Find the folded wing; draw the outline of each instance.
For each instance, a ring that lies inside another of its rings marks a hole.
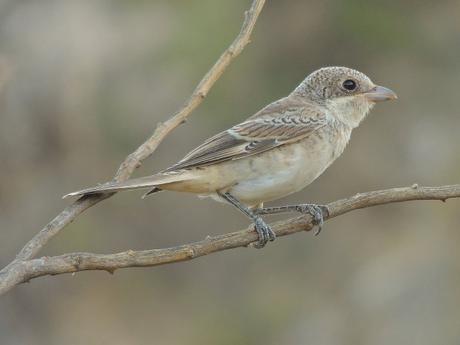
[[[276,147],[303,139],[326,124],[326,115],[316,109],[304,105],[284,109],[282,114],[278,110],[271,113],[265,109],[261,117],[253,117],[248,120],[214,136],[192,151],[180,161],[165,171],[172,171],[200,167],[230,160],[240,159],[266,151]]]

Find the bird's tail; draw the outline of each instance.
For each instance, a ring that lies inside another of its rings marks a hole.
[[[110,182],[93,187],[66,194],[63,198],[74,196],[79,196],[103,193],[109,193],[128,190],[145,189],[150,188],[151,190],[145,194],[145,196],[149,194],[154,193],[161,190],[161,185],[175,183],[187,180],[191,177],[185,173],[178,172],[176,173],[160,173],[155,175],[132,179],[124,182]]]

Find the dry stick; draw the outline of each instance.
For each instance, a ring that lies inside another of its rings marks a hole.
[[[131,267],[146,267],[167,264],[189,260],[216,252],[239,247],[244,247],[257,240],[257,235],[253,228],[212,237],[208,236],[205,240],[171,248],[136,251],[129,250],[124,252],[112,254],[72,253],[51,257],[45,257],[21,262],[19,267],[15,270],[13,280],[18,284],[40,276],[61,274],[87,270],[103,270],[113,273],[116,269]],[[450,198],[460,198],[460,185],[452,185],[437,187],[420,187],[415,185],[411,187],[389,189],[357,194],[349,198],[338,200],[327,205],[328,213],[324,219],[333,218],[357,209],[391,203],[418,200],[439,200],[444,201]],[[306,215],[270,224],[277,236],[284,236],[303,231],[309,231],[314,227],[310,216]],[[13,287],[9,284],[0,281],[0,295]]]
[[[265,0],[254,0],[249,10],[245,12],[245,19],[239,34],[230,46],[224,52],[213,66],[203,78],[197,86],[192,95],[185,103],[182,108],[164,123],[159,123],[151,137],[147,140],[137,149],[126,158],[120,166],[113,180],[119,182],[127,180],[143,161],[151,155],[170,132],[180,125],[203,100],[206,96],[211,88],[227,68],[234,58],[236,58],[250,41],[250,36],[256,23],[257,18],[263,7]],[[82,197],[64,210],[46,226],[30,241],[26,245],[17,256],[15,260],[25,260],[34,257],[43,247],[49,240],[84,211],[90,207],[111,196],[116,193],[111,194],[99,195],[87,197]]]
[[[153,134],[137,149],[127,157],[120,166],[114,178],[118,182],[127,180],[146,158],[152,154],[169,133],[185,121],[188,116],[199,106],[214,84],[220,77],[233,60],[238,56],[250,41],[250,36],[254,28],[259,15],[266,0],[254,0],[249,10],[245,12],[245,18],[240,32],[233,42],[223,53],[199,83],[190,97],[180,109],[180,110],[164,123],[159,123]],[[116,193],[102,194],[82,197],[66,208],[29,241],[10,264],[0,271],[0,285],[3,289],[6,282],[15,285],[10,275],[22,261],[35,257],[44,246],[65,227],[87,209],[108,198]]]

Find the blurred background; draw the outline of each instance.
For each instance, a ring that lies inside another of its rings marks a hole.
[[[112,276],[104,272],[88,272],[35,279],[0,297],[0,344],[328,344],[460,344],[460,301],[459,200],[450,200],[446,203],[427,201],[389,205],[356,211],[327,222],[320,236],[304,233],[282,238],[262,250],[236,249],[200,258],[189,262],[153,268],[119,270]],[[3,268],[38,230],[72,201],[60,199],[65,193],[111,179],[120,162],[151,133],[155,126],[179,108],[199,80],[238,33],[249,0],[220,1],[122,1],[118,0],[38,1],[0,1],[0,263]],[[400,100],[379,105],[355,133],[344,155],[307,189],[277,203],[302,202],[323,203],[368,190],[411,185],[439,185],[459,183],[459,153],[460,1],[301,0],[297,1],[267,1],[249,45],[217,83],[201,107],[161,145],[155,154],[136,172],[136,176],[147,175],[167,167],[211,135],[248,117],[266,104],[289,93],[310,72],[325,65],[343,65],[362,70],[377,83],[394,89]],[[168,247],[243,228],[249,221],[231,207],[179,193],[162,193],[141,201],[141,192],[122,193],[87,211],[50,243],[41,255],[55,255],[71,251],[110,252]]]

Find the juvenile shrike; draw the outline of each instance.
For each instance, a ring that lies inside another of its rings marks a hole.
[[[318,205],[310,204],[288,207],[263,208],[263,203],[280,198],[303,189],[318,177],[343,151],[350,138],[352,130],[357,127],[376,102],[397,99],[396,93],[387,88],[376,85],[364,74],[355,70],[343,67],[326,67],[312,73],[289,95],[268,105],[245,121],[208,139],[173,166],[154,175],[130,180],[120,183],[109,183],[71,193],[65,196],[72,196],[150,188],[148,194],[162,190],[196,193],[232,204],[253,220],[259,239],[255,246],[261,248],[268,242],[275,240],[275,234],[259,215],[283,211],[309,212],[320,226],[323,220],[322,210]]]

